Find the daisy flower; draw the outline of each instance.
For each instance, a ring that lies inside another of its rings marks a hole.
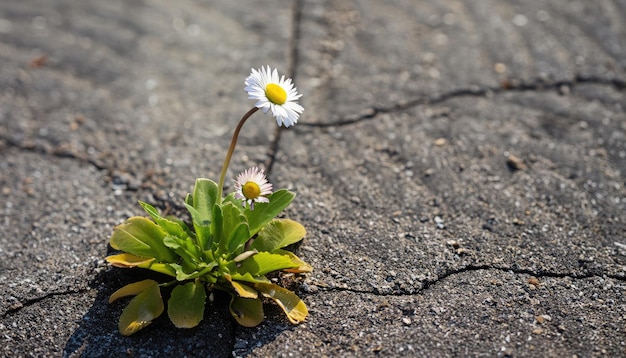
[[[249,98],[257,101],[255,105],[257,108],[262,109],[264,113],[271,109],[272,113],[276,119],[279,127],[283,123],[285,127],[289,127],[297,123],[299,116],[305,109],[296,102],[302,95],[297,93],[297,89],[293,84],[291,79],[283,76],[279,78],[278,71],[267,66],[266,68],[261,67],[259,70],[252,69],[251,74],[245,79],[245,90],[248,94]]]
[[[266,196],[272,193],[272,184],[268,182],[263,170],[256,167],[253,167],[246,170],[238,176],[235,182],[235,198],[243,200],[242,204],[245,208],[247,202],[251,210],[254,210],[254,202],[262,202],[266,203],[270,201]]]

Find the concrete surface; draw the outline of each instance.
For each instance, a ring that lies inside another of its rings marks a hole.
[[[391,1],[112,1],[24,0],[0,2],[0,355],[9,357],[290,356],[626,356],[626,95],[626,0],[474,1],[403,0]],[[237,326],[227,312],[226,298],[218,296],[198,328],[177,331],[164,315],[134,337],[119,336],[116,323],[124,303],[107,305],[108,294],[146,273],[113,269],[104,263],[112,227],[130,216],[143,214],[136,200],[145,200],[170,213],[182,213],[181,203],[197,176],[216,179],[236,120],[252,106],[242,88],[250,68],[269,64],[294,77],[305,111],[296,127],[278,131],[271,117],[258,115],[245,126],[229,174],[263,162],[275,186],[293,189],[299,194],[285,215],[303,223],[309,233],[296,252],[316,268],[297,289],[311,310],[305,324],[291,326],[275,307],[267,306],[267,320],[254,330]]]

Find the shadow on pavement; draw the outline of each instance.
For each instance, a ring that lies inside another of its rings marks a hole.
[[[284,313],[273,301],[264,302],[265,319],[258,327],[248,328],[238,325],[232,317],[229,310],[230,295],[220,291],[214,291],[214,302],[206,302],[204,318],[197,327],[190,329],[178,329],[171,322],[167,314],[167,301],[170,296],[172,287],[160,289],[166,310],[148,326],[129,337],[122,336],[118,330],[118,319],[131,298],[122,298],[110,304],[108,300],[111,294],[125,285],[147,279],[163,282],[169,281],[171,277],[148,270],[138,269],[122,269],[113,267],[98,273],[88,286],[98,291],[92,306],[83,317],[77,329],[71,334],[63,350],[63,357],[111,357],[115,356],[144,357],[172,356],[181,357],[220,357],[245,356],[255,349],[273,341],[283,332],[295,328],[287,320]],[[281,284],[289,289],[297,291],[300,281],[292,281]],[[301,242],[285,247],[291,251],[296,251]],[[106,255],[113,254],[114,250],[110,248]]]
[[[140,270],[124,270],[113,268],[97,275],[91,284],[92,288],[97,289],[98,293],[93,305],[83,317],[78,328],[72,333],[64,348],[64,357],[76,357],[80,356],[97,357],[129,356],[140,357],[170,356],[183,357],[221,357],[232,356],[234,349],[245,349],[248,345],[257,346],[270,342],[284,329],[281,325],[267,322],[263,326],[274,326],[273,330],[267,327],[262,338],[254,342],[240,340],[236,343],[235,337],[238,331],[257,330],[240,327],[234,322],[228,310],[229,296],[216,291],[214,303],[207,302],[204,319],[197,327],[190,329],[176,329],[169,320],[166,311],[146,328],[129,337],[122,336],[118,331],[117,322],[122,311],[128,303],[128,299],[121,299],[108,305],[108,297],[116,290],[127,284],[148,278],[162,281],[162,277],[157,277],[151,272]],[[168,300],[170,292],[164,290],[162,293],[164,301]],[[278,317],[274,312],[268,310],[269,315]]]

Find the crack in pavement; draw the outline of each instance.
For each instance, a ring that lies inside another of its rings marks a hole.
[[[291,78],[294,84],[296,81],[297,68],[299,61],[299,48],[297,44],[300,38],[301,34],[300,28],[302,19],[302,0],[298,0],[293,3],[292,10],[292,18],[291,35],[289,39],[288,49],[288,64],[287,77]],[[279,142],[284,128],[281,125],[274,130],[274,137],[270,145],[267,161],[265,163],[266,173],[269,178],[270,175],[276,159],[276,155],[279,149]]]
[[[422,287],[412,292],[408,292],[404,290],[386,293],[376,288],[373,290],[365,290],[334,286],[335,287],[325,286],[318,286],[320,292],[347,292],[363,294],[370,294],[385,297],[387,296],[398,297],[418,295],[423,293],[427,290],[444,280],[455,275],[468,272],[484,271],[489,270],[494,270],[502,272],[511,272],[515,274],[526,274],[538,278],[569,278],[578,280],[597,277],[598,278],[609,278],[619,281],[626,282],[626,276],[590,273],[581,274],[535,271],[528,269],[519,269],[508,267],[495,266],[487,264],[488,265],[471,265],[458,269],[448,270],[433,280],[427,280],[422,282]],[[316,285],[315,281],[310,284]]]
[[[292,6],[292,14],[291,35],[289,39],[288,49],[288,62],[287,77],[291,78],[293,83],[295,83],[296,77],[296,70],[299,60],[299,53],[297,44],[300,37],[300,30],[302,14],[302,0],[295,0]],[[279,126],[274,129],[274,137],[269,146],[268,158],[264,164],[266,176],[270,177],[274,165],[276,161],[276,155],[279,149],[279,144],[284,127]],[[237,339],[242,331],[242,327],[235,324],[231,338],[230,350],[234,356],[237,349]]]
[[[573,79],[548,82],[538,79],[525,83],[507,83],[497,87],[481,87],[472,85],[466,88],[460,88],[441,93],[437,93],[429,96],[422,96],[415,99],[386,106],[374,106],[354,116],[348,116],[331,123],[313,123],[301,122],[295,130],[302,126],[306,127],[325,128],[345,126],[372,119],[382,114],[400,112],[417,106],[441,103],[455,98],[466,97],[482,97],[509,92],[538,91],[551,91],[558,90],[564,86],[572,88],[580,84],[591,84],[611,86],[622,92],[626,87],[626,80],[605,78],[590,76],[576,75]],[[104,170],[112,173],[116,168],[110,168],[94,159],[60,146],[49,148],[44,145],[33,143],[26,141],[20,142],[5,136],[0,136],[0,141],[4,141],[9,147],[60,158],[73,159],[83,163],[90,164],[98,170]],[[295,80],[297,73],[296,69],[299,61],[299,53],[297,43],[300,33],[301,12],[302,0],[297,0],[293,6],[293,23],[291,31],[293,36],[290,38],[287,76]],[[276,158],[282,133],[285,128],[277,126],[273,139],[269,145],[268,158],[264,164],[266,174],[270,177]]]
[[[87,156],[67,149],[62,146],[57,146],[53,148],[47,146],[26,141],[21,142],[4,136],[0,136],[0,142],[5,142],[8,148],[15,148],[24,151],[60,158],[77,160],[78,162],[91,165],[98,170],[105,170],[111,172],[113,171],[106,166]]]
[[[16,307],[10,308],[1,315],[0,314],[0,319],[3,319],[14,314],[15,314],[25,308],[29,307],[42,301],[46,299],[58,296],[62,296],[74,294],[80,294],[85,293],[93,289],[91,288],[83,288],[74,290],[71,289],[63,291],[49,292],[42,296],[29,299],[24,301],[25,302],[19,301],[16,303]]]
[[[472,85],[466,88],[460,88],[441,93],[437,93],[429,96],[425,95],[408,101],[396,103],[389,106],[374,106],[367,109],[360,114],[355,116],[348,116],[331,123],[302,123],[300,126],[323,128],[345,126],[372,119],[381,114],[391,113],[403,111],[417,106],[441,103],[455,98],[464,97],[482,97],[509,92],[540,91],[551,91],[558,90],[563,87],[567,87],[572,88],[580,84],[590,84],[603,85],[615,87],[618,91],[622,91],[626,89],[626,80],[618,79],[612,79],[590,76],[576,75],[573,79],[548,82],[538,79],[528,82],[513,83],[507,82],[498,87],[481,87]]]

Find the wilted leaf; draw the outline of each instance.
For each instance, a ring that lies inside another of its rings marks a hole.
[[[289,257],[293,263],[299,265],[296,267],[285,269],[283,271],[295,273],[311,272],[314,269],[310,265],[302,260],[297,256],[291,252],[286,250],[281,249],[277,249],[271,252],[273,253]]]
[[[170,249],[165,246],[163,242],[166,232],[153,222],[146,218],[142,217],[132,217],[116,227],[110,240],[110,245],[115,249],[127,252],[138,256],[149,257],[153,257],[162,262],[172,262],[176,261],[177,257]]]
[[[240,297],[247,298],[251,298],[253,299],[258,298],[258,292],[248,285],[233,281],[230,275],[225,275],[226,280],[228,280],[233,288]]]
[[[256,250],[248,250],[236,256],[236,257],[232,260],[237,263],[245,260],[254,255],[258,253],[258,251]]]
[[[247,208],[244,211],[246,217],[248,221],[251,236],[257,233],[258,231],[287,207],[295,197],[295,193],[289,191],[281,188],[269,196],[268,195],[269,203],[255,203],[254,210]]]
[[[247,272],[244,273],[232,272],[230,276],[231,276],[232,280],[247,282],[252,283],[266,282],[270,282],[270,281],[267,277],[263,276],[254,276]]]
[[[197,326],[203,318],[206,299],[206,294],[204,285],[199,280],[175,287],[168,302],[168,314],[170,319],[177,328],[191,328]]]
[[[153,284],[147,287],[130,301],[128,305],[121,314],[118,326],[120,333],[125,336],[128,336],[143,328],[152,322],[152,320],[160,316],[164,310],[164,306],[160,292],[160,288],[154,280]]]
[[[299,223],[295,221],[287,219],[274,219],[267,224],[259,231],[258,235],[250,247],[252,249],[256,249],[259,251],[266,251],[270,252],[276,249],[281,248],[301,240],[306,234],[305,228]]]
[[[262,302],[260,299],[254,299],[242,298],[235,295],[231,295],[230,311],[232,316],[236,319],[239,324],[245,327],[254,327],[261,323],[264,318],[264,314]]]
[[[254,284],[254,288],[261,292],[263,296],[273,299],[283,310],[287,315],[288,319],[295,324],[304,321],[308,314],[307,308],[303,301],[296,295],[292,292],[280,286],[270,283],[259,283]]]
[[[298,263],[293,262],[289,256],[287,256],[265,252],[260,252],[255,255],[250,257],[231,269],[231,272],[238,271],[236,272],[244,273],[248,272],[253,276],[261,276],[274,271],[298,267]]]
[[[110,263],[113,266],[123,268],[129,268],[136,267],[143,264],[147,264],[155,260],[155,258],[149,258],[138,256],[132,254],[126,253],[120,253],[122,254],[113,255],[106,257],[106,261]]]

